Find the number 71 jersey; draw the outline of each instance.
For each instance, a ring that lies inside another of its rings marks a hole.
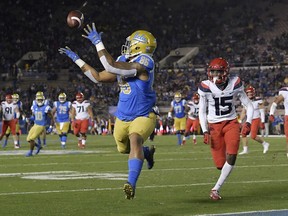
[[[198,90],[200,96],[200,100],[203,99],[207,102],[206,107],[208,106],[208,112],[207,119],[209,123],[215,123],[220,122],[226,120],[230,120],[235,119],[237,115],[235,109],[236,101],[240,96],[241,94],[245,94],[244,89],[242,82],[239,77],[230,77],[227,85],[224,90],[219,89],[214,83],[208,80],[205,80],[200,83]]]

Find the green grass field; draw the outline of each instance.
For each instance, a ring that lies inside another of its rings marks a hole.
[[[255,142],[250,141],[249,146],[250,154],[238,156],[236,166],[231,175],[221,190],[222,200],[216,202],[209,199],[209,193],[219,176],[219,171],[214,167],[208,146],[202,143],[202,137],[198,137],[198,145],[193,145],[190,139],[184,148],[176,146],[176,136],[156,136],[154,142],[147,142],[148,145],[155,144],[157,148],[155,155],[156,164],[152,170],[148,170],[145,163],[137,185],[136,198],[132,200],[126,200],[122,191],[122,187],[127,177],[127,155],[123,155],[117,152],[112,136],[95,136],[89,135],[86,150],[77,149],[77,140],[69,133],[67,150],[61,150],[57,135],[48,135],[47,140],[48,146],[43,149],[39,155],[27,158],[24,155],[28,149],[28,145],[25,141],[26,136],[22,136],[22,149],[14,150],[12,146],[12,139],[5,149],[0,150],[0,215],[22,216],[39,215],[43,216],[50,215],[102,215],[144,215],[155,216],[216,214],[238,212],[287,209],[288,203],[288,161],[285,151],[285,138],[266,138],[270,144],[270,148],[267,154],[263,155],[261,145]]]

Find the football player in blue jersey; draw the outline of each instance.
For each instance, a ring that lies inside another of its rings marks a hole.
[[[43,142],[44,147],[45,146],[46,146],[46,127],[49,123],[47,122],[50,122],[50,119],[47,119],[47,121],[45,125],[45,130],[43,130],[43,131],[37,138],[37,145],[41,146]],[[49,101],[45,98],[44,93],[42,91],[38,91],[36,94],[36,98],[38,97],[42,97],[43,95],[44,99],[44,105],[49,105]],[[31,110],[34,105],[37,105],[36,99],[34,101],[33,99]],[[52,128],[51,127],[47,129],[48,130],[52,131]],[[42,143],[41,140],[41,135],[42,137]]]
[[[37,148],[35,155],[39,153],[41,149],[41,145],[37,144],[35,144],[35,140],[42,132],[46,130],[45,127],[48,116],[51,120],[51,128],[54,124],[54,121],[50,106],[48,104],[44,104],[45,102],[45,97],[42,95],[36,95],[36,104],[33,104],[31,108],[34,118],[34,124],[31,129],[30,129],[26,139],[29,143],[30,145],[30,149],[26,154],[27,157],[33,156],[33,152],[35,145]]]
[[[177,144],[179,145],[183,145],[186,143],[184,142],[182,143],[181,135],[185,133],[184,132],[186,128],[186,113],[185,113],[187,101],[186,100],[182,98],[182,96],[180,92],[176,92],[173,100],[171,103],[171,105],[170,109],[168,113],[168,118],[172,119],[172,113],[174,113],[174,127],[177,138]]]
[[[56,112],[56,129],[60,139],[61,145],[61,146],[64,150],[66,147],[67,136],[70,125],[70,119],[69,114],[71,107],[72,103],[70,101],[66,101],[67,96],[66,95],[65,93],[60,93],[58,97],[58,101],[55,101],[53,104],[52,114],[54,117]]]
[[[121,54],[116,61],[112,57],[105,48],[100,35],[97,31],[94,22],[92,26],[88,25],[84,29],[85,33],[83,37],[89,39],[95,46],[100,60],[105,70],[101,72],[99,72],[79,58],[79,56],[68,47],[59,49],[60,54],[65,54],[73,60],[81,69],[88,78],[95,83],[102,82],[118,82],[120,88],[119,99],[115,115],[116,117],[114,132],[114,136],[117,146],[118,152],[129,154],[128,165],[128,180],[123,189],[125,194],[125,199],[134,199],[135,193],[136,183],[141,172],[144,159],[148,160],[147,161],[148,170],[152,168],[154,164],[154,157],[155,147],[142,146],[155,128],[156,120],[156,115],[153,110],[156,100],[156,95],[153,89],[155,63],[152,57],[157,45],[155,37],[149,32],[145,30],[140,30],[136,31],[126,38],[126,44],[122,46]]]

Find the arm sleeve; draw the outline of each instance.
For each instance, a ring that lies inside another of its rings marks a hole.
[[[110,65],[107,60],[105,56],[104,55],[100,57],[100,60],[106,71],[107,71],[114,74],[119,75],[126,77],[133,77],[137,75],[137,70],[135,69],[126,70],[128,69],[122,69],[116,68]]]
[[[264,123],[265,121],[265,110],[263,109],[258,110],[260,111],[261,122]]]
[[[90,70],[86,71],[84,73],[91,81],[95,83],[99,83],[93,76]]]
[[[206,97],[202,96],[200,96],[199,105],[199,119],[203,134],[204,132],[208,132],[207,117],[206,111],[207,105]]]
[[[275,102],[273,102],[270,108],[270,111],[269,115],[274,115],[275,111],[276,111],[277,105]]]
[[[240,94],[240,98],[241,102],[245,105],[246,109],[246,115],[247,117],[246,122],[249,122],[251,124],[253,118],[254,108],[252,103],[244,91],[241,91]]]

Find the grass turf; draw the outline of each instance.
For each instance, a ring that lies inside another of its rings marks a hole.
[[[26,135],[21,136],[22,144],[21,149],[15,151],[12,145],[12,139],[5,149],[0,150],[0,215],[42,215],[85,215],[147,215],[151,216],[162,215],[194,215],[254,211],[287,209],[288,174],[287,170],[288,162],[285,151],[285,137],[265,139],[271,144],[268,153],[264,155],[262,145],[249,140],[249,154],[238,156],[235,168],[222,188],[221,193],[223,200],[215,202],[209,199],[209,192],[218,179],[220,172],[214,166],[208,146],[202,143],[202,136],[198,137],[198,145],[193,145],[191,138],[183,148],[176,145],[176,136],[156,136],[154,142],[146,142],[147,145],[156,144],[155,166],[152,170],[148,170],[145,162],[137,185],[136,196],[133,200],[126,200],[122,191],[122,187],[127,178],[127,156],[118,153],[112,136],[96,136],[88,135],[87,146],[85,150],[77,149],[77,139],[69,133],[67,147],[62,151],[57,135],[47,135],[47,146],[37,155],[28,158],[24,156],[28,149],[28,145],[25,141]]]

